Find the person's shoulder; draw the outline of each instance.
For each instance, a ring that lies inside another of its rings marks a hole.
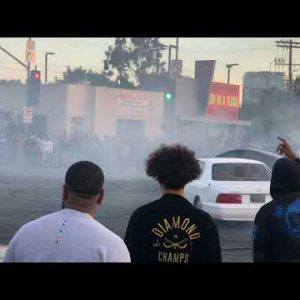
[[[273,200],[269,202],[260,207],[260,208],[257,213],[255,218],[256,220],[262,218],[263,218],[268,215],[271,215],[273,211],[274,207],[278,202],[278,201]]]
[[[154,210],[160,205],[160,200],[162,199],[158,199],[143,205],[139,207],[135,210],[133,211],[132,216],[133,217],[137,217],[142,216],[146,214],[148,215],[149,213],[150,212]]]
[[[59,210],[58,212],[56,212],[42,216],[33,220],[28,222],[21,226],[18,232],[21,233],[25,233],[25,232],[34,228],[38,228],[44,223],[45,223],[54,218],[59,214]]]
[[[94,227],[95,232],[99,238],[100,241],[104,243],[115,244],[124,244],[124,242],[122,239],[122,238],[95,219],[92,219],[91,225]]]
[[[265,212],[269,210],[272,210],[275,205],[279,203],[279,201],[272,200],[270,201],[262,206],[261,205],[260,211]]]
[[[210,223],[214,223],[213,219],[209,213],[201,209],[195,207],[191,205],[190,208],[191,214],[195,219],[201,221],[199,222]]]
[[[207,219],[212,220],[212,219],[211,215],[207,212],[201,209],[197,208],[193,206],[191,206],[191,211],[197,216]]]

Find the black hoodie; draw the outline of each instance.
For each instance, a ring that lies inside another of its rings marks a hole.
[[[273,200],[262,207],[256,215],[253,233],[253,258],[254,262],[278,261],[300,261],[300,161],[287,158],[280,158],[274,165],[272,172],[270,191]]]

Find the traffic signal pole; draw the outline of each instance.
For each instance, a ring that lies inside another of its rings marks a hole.
[[[28,66],[12,54],[8,51],[2,47],[0,45],[0,50],[2,50],[4,52],[16,61],[21,65],[28,70]]]

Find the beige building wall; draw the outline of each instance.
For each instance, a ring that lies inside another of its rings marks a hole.
[[[95,94],[94,121],[94,131],[101,139],[105,136],[115,136],[117,125],[117,119],[134,120],[141,120],[145,121],[145,134],[147,138],[152,139],[158,138],[162,134],[163,114],[163,93],[159,92],[155,92],[108,88],[102,87],[97,87]],[[127,99],[133,103],[133,107],[129,107],[124,104]],[[141,104],[138,109],[134,108],[134,103],[139,103],[140,101]]]
[[[24,86],[1,86],[0,89],[0,110],[3,111],[8,111],[12,113],[12,117],[16,119],[17,115],[18,115],[23,113],[23,109],[25,105],[26,97],[25,99],[26,93],[26,87]]]
[[[42,86],[40,96],[40,102],[37,106],[33,108],[33,114],[36,115],[45,116],[47,121],[47,127],[48,133],[51,138],[62,135],[66,127],[66,117],[67,107],[66,105],[67,101],[67,97],[68,85],[62,84],[57,85],[52,85]]]
[[[33,107],[33,115],[45,117],[47,121],[47,125],[48,133],[51,138],[62,135],[65,132],[69,136],[71,132],[71,117],[83,117],[83,134],[97,134],[101,139],[105,136],[116,136],[117,119],[137,120],[141,120],[145,122],[145,134],[147,138],[152,139],[158,138],[163,134],[162,130],[163,124],[163,106],[164,104],[163,93],[159,92],[141,91],[100,87],[94,87],[87,85],[62,84],[41,86],[40,102],[37,106]],[[8,111],[12,112],[14,118],[23,115],[23,110],[25,106],[26,90],[26,86],[0,86],[0,110]]]
[[[111,88],[101,87],[96,87],[95,95],[94,118],[94,126],[93,130],[95,134],[96,134],[101,138],[108,136],[113,137],[116,133],[116,123],[117,105],[117,101],[116,96],[114,92]]]
[[[69,137],[71,130],[71,117],[83,117],[83,134],[93,134],[93,116],[95,91],[95,87],[87,85],[77,85],[71,84],[67,85],[66,106],[66,113],[65,117],[66,125],[66,130]]]
[[[152,92],[150,93],[149,94],[150,103],[149,110],[149,115],[148,120],[146,123],[146,136],[150,139],[156,139],[162,136],[163,134],[164,113],[163,108],[164,110],[164,94],[160,92]]]

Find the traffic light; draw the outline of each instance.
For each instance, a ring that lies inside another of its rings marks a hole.
[[[41,76],[41,72],[37,70],[33,70],[32,69],[30,78],[27,84],[28,84],[28,87],[27,92],[28,90],[27,97],[27,106],[37,105],[39,102],[40,94]]]
[[[164,114],[165,120],[170,120],[174,118],[175,116],[175,90],[176,84],[174,79],[170,79],[165,82],[164,95]]]
[[[168,101],[173,100],[174,100],[175,96],[175,93],[176,83],[174,79],[169,79],[165,82],[165,86],[164,99]]]
[[[165,92],[164,97],[166,98],[164,99],[168,101],[172,100],[174,95],[170,92]]]

